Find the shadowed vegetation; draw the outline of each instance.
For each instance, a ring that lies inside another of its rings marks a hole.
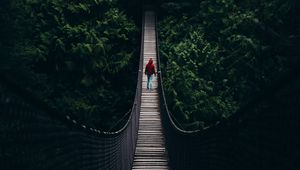
[[[79,121],[84,121],[95,127],[105,130],[109,129],[116,122],[131,108],[135,92],[139,53],[139,32],[135,23],[120,9],[125,9],[115,0],[89,0],[85,1],[41,0],[3,0],[0,5],[0,20],[1,24],[0,33],[1,37],[0,42],[0,71],[18,82],[23,87],[31,91],[48,104],[64,113],[72,114],[77,117]]]
[[[299,58],[300,32],[299,17],[299,2],[295,0],[286,1],[278,0],[252,1],[244,0],[240,1],[232,0],[216,0],[192,1],[177,0],[162,3],[159,24],[160,51],[165,88],[169,107],[176,118],[185,129],[201,129],[231,115],[279,77],[290,68],[292,64],[298,62]]]

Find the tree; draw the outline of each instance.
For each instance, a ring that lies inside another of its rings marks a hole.
[[[9,33],[7,38],[0,40],[5,44],[6,39],[12,42],[4,46],[1,46],[1,52],[7,56],[0,59],[6,62],[0,70],[14,77],[27,77],[17,81],[22,85],[39,96],[51,106],[60,110],[77,115],[79,121],[84,121],[104,130],[109,129],[111,125],[126,113],[131,107],[135,92],[137,63],[137,41],[138,31],[136,25],[119,8],[118,1],[104,0],[100,0],[76,1],[68,2],[61,0],[29,0],[28,1],[12,2],[6,1],[2,3],[6,5],[0,7],[9,18],[4,16],[0,19],[7,21],[11,25],[5,25],[1,30],[1,35],[5,35],[7,30],[13,29]],[[25,76],[19,76],[25,72],[22,70],[27,70]],[[11,62],[11,57],[15,62]],[[14,68],[18,65],[18,69]]]
[[[188,128],[197,129],[212,125],[216,122],[233,114],[239,108],[246,104],[253,97],[290,68],[291,63],[299,62],[297,58],[299,51],[296,47],[299,43],[299,23],[297,18],[299,9],[299,3],[295,1],[252,1],[218,0],[208,1],[204,0],[200,2],[192,1],[173,1],[162,5],[163,17],[160,21],[159,26],[160,52],[162,60],[162,65],[164,84],[167,96],[167,100],[172,112],[178,120]],[[191,128],[188,124],[193,124]]]

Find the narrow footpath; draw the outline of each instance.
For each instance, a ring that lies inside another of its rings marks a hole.
[[[160,115],[159,100],[159,96],[157,88],[158,81],[156,76],[153,77],[153,87],[152,91],[146,90],[147,76],[143,73],[143,80],[142,87],[143,85],[141,100],[141,110],[140,114],[139,123],[138,137],[135,155],[134,157],[133,170],[141,170],[145,169],[164,170],[170,169],[168,167],[168,158],[165,146],[165,140],[162,128],[161,120]],[[145,70],[145,66],[149,59],[152,58],[156,69],[157,67],[156,45],[155,24],[155,13],[152,11],[146,11],[144,17],[145,24],[144,25],[144,52],[143,56],[144,64],[143,71]]]

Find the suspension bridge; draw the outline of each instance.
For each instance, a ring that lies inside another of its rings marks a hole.
[[[113,132],[106,132],[90,127],[82,122],[80,122],[70,115],[63,116],[11,82],[2,79],[0,89],[0,169],[6,170],[19,169],[31,169],[35,170],[48,169],[64,170],[62,169],[82,170],[111,169],[115,170],[144,169],[205,170],[216,169],[300,169],[299,160],[300,156],[299,123],[299,106],[300,83],[299,73],[295,71],[290,73],[260,95],[254,100],[231,117],[203,130],[187,131],[179,128],[168,108],[164,92],[160,67],[159,46],[156,25],[156,14],[154,10],[144,10],[142,29],[142,37],[138,79],[135,98],[129,118],[122,128]],[[154,90],[146,91],[146,77],[143,73],[146,62],[152,57],[159,73],[153,80]],[[7,154],[6,150],[15,151]]]

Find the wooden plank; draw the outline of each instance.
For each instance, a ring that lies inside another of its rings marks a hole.
[[[153,91],[146,90],[147,76],[143,74],[142,81],[142,85],[143,87],[141,95],[141,109],[139,121],[139,126],[138,137],[134,161],[132,169],[136,170],[153,169],[157,170],[164,169],[168,169],[168,160],[165,145],[165,141],[161,122],[160,111],[159,96],[157,88],[158,84],[157,77],[153,77]],[[144,47],[143,62],[144,60],[143,71],[145,68],[145,66],[149,59],[152,58],[157,69],[156,48],[155,15],[153,11],[145,11],[144,37]]]

